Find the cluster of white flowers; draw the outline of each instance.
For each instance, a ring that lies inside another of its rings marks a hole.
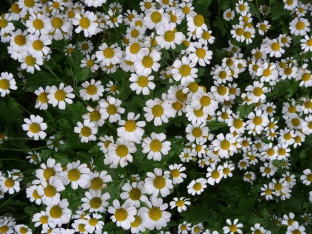
[[[216,41],[203,16],[196,13],[190,0],[173,1],[145,0],[140,2],[141,13],[134,10],[123,12],[121,4],[113,3],[106,9],[106,0],[65,1],[61,0],[42,1],[36,0],[19,0],[12,4],[10,12],[0,16],[1,42],[9,44],[8,51],[12,58],[21,64],[20,70],[33,74],[53,58],[53,42],[63,40],[67,42],[61,50],[68,59],[75,50],[84,55],[80,67],[105,76],[120,72],[124,78],[120,82],[97,78],[83,81],[77,89],[75,80],[72,85],[56,80],[55,85],[39,86],[34,92],[37,97],[35,105],[36,109],[48,111],[56,107],[65,112],[66,106],[73,104],[75,99],[80,98],[86,106],[86,111],[73,129],[82,143],[96,142],[103,154],[103,164],[112,169],[128,168],[134,161],[139,150],[147,157],[143,160],[164,163],[174,147],[166,129],[180,119],[185,131],[184,148],[175,159],[175,163],[155,168],[133,181],[122,180],[120,198],[111,196],[105,189],[113,179],[105,170],[97,171],[78,160],[62,165],[52,158],[40,163],[40,153],[30,152],[29,159],[38,166],[36,177],[26,189],[27,198],[38,205],[43,205],[43,210],[33,215],[32,220],[35,227],[41,227],[41,233],[103,233],[104,218],[109,212],[111,220],[118,226],[135,233],[143,233],[145,229],[160,230],[166,227],[171,218],[169,207],[183,213],[193,200],[188,197],[172,197],[170,204],[164,203],[163,198],[173,194],[174,189],[185,181],[188,165],[195,162],[199,168],[205,168],[207,174],[199,178],[191,177],[183,188],[191,197],[202,194],[209,186],[215,186],[223,180],[231,178],[235,172],[244,174],[242,179],[251,185],[255,184],[259,173],[267,183],[262,185],[259,194],[263,200],[285,200],[290,198],[293,189],[297,182],[295,176],[288,171],[277,177],[279,169],[290,169],[290,151],[299,147],[312,132],[312,101],[307,97],[292,98],[275,104],[271,97],[282,82],[298,82],[298,89],[305,89],[312,86],[312,78],[307,59],[299,64],[294,57],[285,57],[286,50],[291,48],[293,36],[303,36],[299,43],[303,54],[312,51],[312,37],[308,35],[311,25],[304,15],[312,10],[311,4],[284,0],[284,8],[295,14],[289,25],[290,35],[282,34],[273,38],[266,37],[271,26],[269,21],[264,20],[255,24],[248,1],[240,0],[235,3],[235,9],[224,10],[223,19],[230,23],[236,20],[230,31],[229,47],[223,49],[227,54],[207,75],[212,84],[209,88],[199,84],[199,72],[211,63],[213,52],[210,47]],[[22,126],[28,137],[38,140],[46,139],[49,126],[40,115],[30,115]],[[6,174],[0,172],[0,198],[19,191],[22,174],[18,171],[10,171]],[[17,225],[13,217],[1,216],[0,221],[0,233],[31,233],[26,225]],[[2,97],[17,89],[16,82],[11,73],[3,72],[0,78],[0,92]],[[62,191],[84,189],[84,195],[78,203],[79,207],[73,211],[69,200],[62,197]],[[293,219],[294,214],[284,215],[282,224],[288,225],[287,233],[305,233],[305,228]],[[179,233],[211,233],[201,223],[194,225],[184,222],[178,226]],[[243,224],[227,219],[223,233],[242,233]],[[250,45],[256,38],[262,38],[261,47],[252,49],[250,56],[243,53],[238,45]],[[124,34],[116,33],[116,42],[110,43],[104,39],[106,34],[125,25]],[[308,187],[312,182],[312,171],[306,168],[299,179]],[[222,123],[226,130],[219,133],[210,130],[209,123]],[[252,233],[272,233],[257,223],[251,229]],[[142,108],[131,110],[126,103],[142,100]],[[262,16],[268,16],[268,6],[260,5],[259,10]],[[122,100],[122,94],[128,88],[132,94],[128,100]],[[58,150],[52,137],[47,143],[47,147]],[[25,29],[15,29],[13,21],[20,21]],[[250,108],[250,112],[244,115],[238,105]],[[102,5],[105,12],[87,10]],[[112,126],[111,134],[103,134],[103,129]],[[97,44],[91,43],[94,36],[100,37]],[[0,133],[0,145],[7,137]],[[80,43],[72,42],[81,33]],[[249,77],[249,81],[242,79],[242,73]],[[249,84],[240,85],[240,78]],[[164,88],[156,95],[157,88]],[[312,203],[312,191],[308,196]],[[62,229],[66,223],[68,228]]]

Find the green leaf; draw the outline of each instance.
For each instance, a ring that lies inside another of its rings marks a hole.
[[[220,128],[226,127],[227,125],[227,124],[223,122],[214,121],[211,121],[207,122],[206,126],[208,126],[209,130],[213,130],[214,131],[219,129]]]
[[[251,105],[245,104],[244,105],[240,105],[238,108],[238,110],[240,113],[239,117],[241,118],[239,119],[243,119],[247,117],[249,113],[253,111],[255,106],[255,104],[249,104]]]
[[[225,20],[221,19],[218,15],[216,18],[217,20],[213,22],[213,26],[217,27],[221,32],[221,34],[224,36],[225,35],[227,30],[228,24]]]

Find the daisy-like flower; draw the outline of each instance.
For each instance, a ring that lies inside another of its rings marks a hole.
[[[121,206],[120,207],[120,203],[116,198],[113,202],[113,206],[111,206],[108,208],[108,212],[112,214],[111,219],[114,222],[116,222],[116,224],[119,228],[119,226],[126,230],[130,229],[130,223],[135,221],[135,217],[134,216],[136,215],[137,211],[135,207],[126,202]]]
[[[35,108],[39,108],[41,110],[46,110],[48,107],[48,95],[50,92],[50,86],[46,86],[44,90],[41,86],[35,92],[36,95],[38,96],[36,100]]]
[[[135,115],[135,113],[133,112],[129,112],[127,116],[127,120],[121,120],[117,123],[122,127],[117,128],[117,134],[119,137],[129,141],[132,141],[136,143],[140,143],[143,135],[144,134],[144,130],[142,128],[146,125],[145,122],[146,121],[137,121],[140,116],[140,114]]]
[[[198,43],[193,43],[189,48],[190,54],[189,56],[190,60],[197,63],[201,66],[205,66],[208,64],[210,64],[210,60],[212,59],[212,51],[208,50],[208,48],[206,45],[202,46],[202,44]]]
[[[22,125],[23,130],[27,131],[27,135],[30,137],[32,137],[36,140],[40,139],[44,139],[46,137],[46,133],[44,132],[47,128],[47,124],[45,123],[43,123],[43,118],[38,115],[36,116],[32,115],[31,114],[30,119],[26,118],[24,120],[25,124]]]
[[[109,81],[106,85],[105,91],[110,93],[114,95],[117,94],[119,94],[119,90],[117,88],[116,83],[112,82],[114,81]]]
[[[191,106],[197,110],[201,109],[199,108],[203,108],[203,110],[204,114],[212,116],[216,115],[215,114],[215,112],[218,107],[218,102],[214,99],[213,95],[210,92],[206,93],[201,89],[192,95],[192,97]],[[201,130],[205,131],[204,129]]]
[[[303,184],[308,185],[310,185],[312,182],[312,174],[311,169],[306,169],[303,171],[303,175],[300,176],[301,181],[302,179]]]
[[[96,62],[96,58],[95,54],[90,55],[86,55],[84,59],[80,61],[82,62],[81,63],[80,67],[88,67],[91,71],[91,72],[95,73],[98,70],[99,66],[97,60]]]
[[[254,134],[255,133],[260,134],[261,132],[268,124],[269,123],[268,116],[267,112],[263,112],[260,110],[256,110],[256,112],[251,112],[248,116],[249,120],[246,123],[246,125],[249,130],[249,132]]]
[[[302,39],[300,40],[301,44],[301,49],[305,52],[311,51],[312,53],[312,37],[307,35],[305,35],[304,39]]]
[[[119,121],[121,117],[120,118],[120,114],[123,114],[125,111],[125,109],[121,107],[120,106],[122,102],[118,99],[113,98],[115,97],[108,96],[107,99],[107,101],[104,100],[99,102],[101,107],[100,112],[102,115],[102,117],[104,120],[109,119],[109,122],[112,123]]]
[[[207,180],[203,178],[198,178],[200,179],[192,180],[191,183],[187,186],[188,192],[188,193],[194,196],[196,194],[198,195],[202,193],[207,186]]]
[[[276,194],[274,191],[274,186],[271,182],[269,185],[265,184],[261,187],[261,196],[265,196],[266,201],[267,200],[271,200],[273,199],[273,195],[277,195]]]
[[[230,9],[226,9],[223,14],[223,19],[227,21],[228,21],[232,20],[235,16],[235,12],[233,11],[229,8]]]
[[[309,31],[310,33],[310,24],[308,20],[304,18],[296,18],[291,21],[289,27],[291,35],[292,34],[296,36],[300,35],[301,36],[305,36]]]
[[[25,70],[28,72],[33,74],[35,70],[35,69],[40,71],[41,70],[39,66],[41,66],[43,63],[43,58],[41,57],[37,57],[33,56],[30,52],[26,51],[22,51],[21,53],[21,57],[20,57],[19,61],[21,64],[21,69]]]
[[[161,48],[164,48],[168,50],[170,48],[175,49],[177,44],[178,45],[182,43],[182,42],[185,38],[184,34],[182,32],[178,32],[175,30],[176,24],[174,23],[170,23],[159,27],[157,31],[156,41]]]
[[[170,193],[170,189],[173,189],[172,180],[168,178],[170,177],[170,171],[164,171],[166,172],[162,173],[162,169],[158,168],[154,168],[154,173],[150,172],[147,172],[147,176],[148,176],[145,180],[145,184],[146,192],[156,198],[159,193],[160,193],[162,197],[167,197]]]
[[[14,78],[13,79],[13,74],[6,72],[2,72],[0,78],[0,91],[1,97],[5,97],[4,96],[10,93],[10,89],[15,90],[17,89],[16,82]]]
[[[102,215],[95,213],[93,213],[92,216],[88,215],[85,217],[87,222],[86,221],[85,227],[86,231],[88,231],[90,233],[100,234],[104,233],[102,231],[104,223],[105,222],[101,221],[102,219]]]
[[[271,25],[268,24],[270,23],[266,20],[265,20],[262,22],[257,24],[256,27],[258,28],[258,32],[260,35],[264,35],[267,31],[267,30],[271,28]]]
[[[2,175],[0,173],[0,183],[1,189],[0,191],[4,193],[14,194],[15,192],[19,192],[20,188],[20,184],[17,176],[13,176],[9,174],[8,176]]]
[[[107,174],[107,171],[103,171],[99,172],[95,171],[96,172],[91,172],[87,175],[89,175],[89,178],[88,183],[86,187],[87,187],[93,190],[100,190],[107,187],[106,183],[108,182],[111,182],[112,180],[111,176]]]
[[[195,81],[195,78],[197,78],[197,73],[198,69],[196,67],[195,69],[196,62],[192,61],[189,57],[183,56],[181,61],[179,60],[175,60],[174,64],[173,62],[173,67],[174,67],[171,72],[172,72],[173,77],[176,81],[180,81],[181,79],[181,83],[183,86],[187,86],[190,83]]]
[[[264,102],[266,98],[266,93],[270,91],[269,90],[268,87],[264,87],[264,83],[258,81],[254,81],[253,84],[254,85],[248,85],[245,90],[249,93],[247,93],[248,99],[252,100],[253,104],[254,103],[260,102],[258,101]]]
[[[83,119],[91,121],[91,123],[93,123],[95,128],[98,127],[100,127],[104,125],[104,119],[102,117],[99,109],[101,108],[98,106],[95,108],[93,108],[89,106],[87,106],[87,109],[89,112],[83,115]]]
[[[136,91],[136,94],[140,94],[141,93],[144,95],[148,95],[150,94],[150,90],[155,90],[153,89],[157,86],[152,82],[154,80],[154,76],[148,75],[150,76],[140,75],[139,75],[132,73],[130,79],[128,79],[132,82],[133,82],[130,86],[130,87],[132,91]]]
[[[7,216],[0,216],[0,227],[1,233],[6,234],[13,234],[14,232],[14,228],[16,224],[15,219],[9,215],[5,215]]]
[[[44,180],[42,180],[40,185],[39,185],[37,190],[38,194],[41,198],[42,199],[42,203],[47,205],[48,206],[52,204],[56,204],[56,203],[60,202],[60,192],[64,190],[65,190],[65,188],[63,184],[59,179],[59,178],[55,176],[51,176],[49,180],[48,181]]]
[[[38,188],[40,187],[36,185],[32,185],[26,189],[26,196],[31,202],[35,202],[37,205],[41,205],[42,202],[41,197],[38,193]]]
[[[123,138],[118,138],[116,142],[117,143],[110,143],[108,148],[108,152],[104,160],[104,164],[108,165],[109,163],[111,168],[116,168],[119,164],[122,168],[128,165],[128,162],[133,162],[133,156],[130,154],[136,153],[137,149],[133,142],[129,142],[129,141]]]
[[[104,66],[108,66],[112,64],[114,65],[119,63],[122,56],[122,53],[121,48],[118,47],[117,43],[113,44],[110,46],[109,46],[105,43],[104,43],[99,47],[99,51],[96,51],[96,54],[97,62],[99,62]]]
[[[294,233],[302,234],[306,234],[306,229],[303,225],[299,225],[299,223],[298,222],[294,222],[293,225],[287,227],[287,231],[286,234],[296,234]]]
[[[142,109],[146,112],[144,115],[144,116],[148,122],[152,121],[154,118],[154,125],[156,126],[160,126],[163,122],[166,123],[168,122],[168,118],[172,117],[174,113],[174,111],[172,109],[170,102],[167,100],[162,100],[157,98],[153,100],[151,99],[146,102],[146,106]]]
[[[227,226],[223,227],[223,230],[225,234],[229,233],[232,234],[236,233],[236,232],[241,234],[242,232],[242,230],[238,229],[244,226],[242,225],[244,224],[238,223],[238,219],[235,219],[233,222],[229,219],[226,220],[226,221],[229,226]]]
[[[68,203],[67,199],[63,199],[63,200],[55,202],[54,201],[51,205],[46,208],[46,213],[48,217],[49,221],[49,226],[53,228],[57,226],[61,227],[64,224],[68,223],[70,219],[72,213],[70,209],[68,209],[68,207],[69,203]]]
[[[187,169],[184,166],[183,168],[183,164],[172,164],[174,165],[170,165],[169,167],[173,182],[173,184],[178,184],[183,182],[186,177],[187,177],[185,173],[181,173]]]
[[[49,216],[46,211],[42,211],[39,213],[34,214],[32,218],[32,222],[33,222],[35,227],[39,227],[41,225],[42,230],[45,231],[43,230],[48,230],[51,218]]]
[[[49,54],[50,50],[49,46],[50,46],[52,42],[48,36],[43,34],[39,35],[30,35],[27,37],[27,41],[26,45],[28,50],[34,57],[39,58],[40,58]]]
[[[90,141],[95,141],[96,139],[95,133],[96,134],[98,130],[97,126],[95,126],[95,124],[89,120],[85,119],[83,123],[79,122],[77,122],[77,127],[74,128],[74,132],[77,133],[79,133],[79,136],[82,143],[87,143]]]
[[[131,184],[129,183],[124,184],[122,188],[123,191],[125,191],[120,194],[121,199],[126,200],[125,203],[129,203],[131,205],[136,207],[140,207],[141,206],[140,202],[145,202],[148,200],[146,196],[144,195],[146,192],[146,191],[143,180],[139,182],[132,182]]]
[[[178,229],[178,233],[181,234],[188,234],[191,229],[191,224],[185,221],[183,223],[179,224]]]
[[[32,230],[27,226],[23,224],[18,224],[20,225],[15,225],[14,230],[15,230],[17,234],[32,234]]]
[[[75,30],[76,33],[81,33],[79,32],[83,31],[85,37],[91,37],[91,36],[96,34],[97,32],[97,28],[98,24],[96,23],[97,17],[93,12],[87,11],[82,14],[84,15],[77,13],[79,14],[75,14],[75,18],[73,20],[73,25],[76,25],[77,27]]]
[[[72,104],[73,101],[71,100],[76,96],[72,93],[73,89],[71,86],[67,86],[65,87],[64,83],[61,83],[57,89],[57,87],[53,85],[50,90],[50,92],[48,95],[48,99],[49,99],[48,103],[52,104],[54,107],[58,105],[58,108],[62,110],[64,110],[66,107],[66,103],[71,104]]]
[[[87,185],[89,180],[89,175],[87,174],[91,171],[90,170],[87,166],[87,164],[80,164],[80,160],[78,160],[78,161],[66,164],[66,170],[60,173],[64,184],[67,185],[70,183],[72,188],[75,189],[79,188],[78,187],[78,185],[83,188]]]
[[[142,60],[144,56],[144,48],[141,42],[133,42],[135,43],[130,43],[126,48],[125,59],[130,61],[135,62],[139,60]]]
[[[215,151],[218,151],[218,155],[222,158],[227,158],[235,153],[237,149],[234,143],[236,143],[237,137],[234,137],[234,135],[229,133],[224,136],[225,135],[221,133],[217,135],[217,139],[213,140],[212,142]]]
[[[252,234],[271,234],[271,232],[266,230],[267,229],[265,229],[258,223],[257,223],[252,227],[251,228]]]
[[[190,15],[186,17],[187,21],[188,31],[191,32],[195,32],[196,36],[199,37],[203,32],[204,31],[208,31],[207,24],[206,26],[205,21],[203,15],[199,14],[194,14],[196,15]]]
[[[58,177],[62,171],[62,168],[60,163],[56,163],[56,160],[52,158],[48,158],[47,162],[46,164],[42,163],[40,165],[41,168],[36,170],[36,177],[41,180],[44,180],[49,181],[49,179],[53,176],[54,176]]]
[[[183,197],[179,198],[176,197],[172,199],[174,200],[170,202],[171,209],[175,208],[176,206],[177,208],[179,213],[181,213],[183,211],[187,210],[187,206],[185,205],[189,205],[191,204],[189,200],[191,199]]]
[[[164,12],[164,9],[160,9],[158,10],[155,8],[153,8],[145,14],[144,21],[144,26],[145,24],[147,28],[152,29],[156,28],[156,30],[159,29],[160,26],[169,24],[170,18],[170,17],[168,13]]]
[[[270,57],[274,57],[278,58],[282,56],[285,52],[285,51],[282,47],[281,43],[279,42],[275,39],[271,40],[268,40],[266,44],[265,45],[265,53],[270,55]]]
[[[32,34],[33,34],[40,35],[38,34],[44,35],[48,35],[52,28],[50,19],[45,15],[43,14],[38,13],[36,14],[31,14],[26,22],[27,31]]]
[[[143,149],[142,152],[144,153],[148,153],[147,157],[148,159],[152,159],[156,161],[161,161],[162,157],[162,155],[167,155],[169,151],[171,148],[171,142],[167,141],[165,141],[166,137],[166,135],[162,133],[158,134],[157,135],[154,131],[151,135],[151,137],[144,138],[142,144]]]
[[[160,198],[152,197],[151,200],[146,202],[147,207],[143,207],[141,208],[143,223],[144,226],[149,229],[152,230],[156,229],[159,230],[164,227],[168,225],[166,224],[170,221],[171,215],[169,212],[165,211],[168,207],[168,203],[163,203],[163,200]]]
[[[85,89],[81,89],[79,92],[81,96],[84,100],[88,100],[91,99],[94,101],[100,100],[99,99],[102,95],[103,97],[104,88],[100,80],[96,81],[93,79],[92,78],[90,82],[86,81],[83,84],[82,82],[82,87]]]
[[[111,198],[109,193],[106,193],[102,194],[101,190],[91,190],[93,189],[90,190],[85,192],[85,197],[84,197],[80,200],[84,203],[81,206],[83,210],[87,210],[90,212],[98,212],[102,213],[106,211],[106,207],[110,204],[106,201]]]
[[[137,74],[148,76],[152,71],[156,71],[155,72],[159,70],[160,65],[158,62],[161,58],[161,53],[154,49],[150,52],[148,48],[144,48],[142,51],[142,59],[140,59],[134,62],[134,66]]]
[[[208,171],[206,175],[207,181],[210,185],[213,185],[219,183],[223,177],[223,168],[220,164],[216,169],[216,165],[214,164],[213,164],[208,167],[207,170]]]

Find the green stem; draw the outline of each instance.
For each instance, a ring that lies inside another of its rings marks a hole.
[[[51,73],[59,82],[64,83],[51,69],[45,64],[44,63],[44,67],[46,67]]]
[[[10,141],[11,140],[26,140],[37,141],[35,139],[29,138],[20,138],[12,137],[8,137]],[[39,139],[39,140],[43,141],[47,141],[50,139]]]
[[[18,194],[25,189],[27,189],[25,188],[29,185],[27,184],[26,186],[19,190],[20,191],[16,193],[9,197],[5,202],[0,205],[0,209],[2,207],[13,198]]]

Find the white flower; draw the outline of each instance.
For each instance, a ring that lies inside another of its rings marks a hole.
[[[242,225],[244,224],[238,223],[238,219],[235,219],[233,223],[230,219],[227,219],[226,221],[229,226],[227,226],[223,227],[223,230],[225,234],[229,233],[232,234],[236,233],[236,232],[241,234],[242,232],[242,230],[238,229],[244,226]]]
[[[144,153],[148,153],[147,157],[148,159],[152,159],[156,161],[160,161],[162,159],[162,155],[167,155],[170,149],[171,142],[167,141],[165,141],[166,137],[166,135],[162,133],[158,134],[157,134],[153,132],[150,138],[148,137],[143,139],[142,145],[143,149],[142,152]]]
[[[188,193],[194,196],[196,194],[198,195],[202,193],[207,186],[207,180],[203,178],[198,178],[200,179],[192,180],[191,183],[187,186],[188,192]]]
[[[176,206],[177,208],[179,213],[181,213],[183,211],[187,210],[187,209],[186,205],[190,205],[191,204],[189,200],[191,199],[187,198],[183,198],[185,197],[178,198],[176,197],[172,199],[174,200],[170,202],[171,209],[175,208]]]
[[[100,100],[99,99],[99,97],[103,96],[104,88],[100,80],[96,81],[93,79],[92,78],[90,82],[86,81],[83,84],[82,82],[82,87],[85,89],[81,89],[79,92],[81,96],[84,100],[88,100],[91,99],[94,101]]]
[[[121,120],[117,123],[122,126],[118,128],[117,129],[117,134],[119,137],[129,141],[132,141],[136,143],[140,143],[143,135],[144,133],[143,127],[146,125],[145,122],[146,121],[136,121],[140,116],[140,114],[135,115],[135,113],[133,112],[129,112],[127,116],[127,121],[123,120]]]
[[[72,213],[70,209],[68,209],[68,207],[69,203],[68,203],[67,199],[63,199],[63,200],[55,202],[54,202],[47,207],[46,210],[46,214],[48,215],[49,221],[49,226],[53,228],[56,226],[60,227],[64,224],[67,224],[69,221]]]
[[[139,182],[132,182],[131,184],[129,183],[124,184],[122,188],[123,191],[125,191],[120,194],[121,199],[126,200],[125,202],[130,204],[131,205],[136,207],[140,207],[141,205],[140,201],[141,202],[145,202],[148,200],[146,196],[144,195],[146,192],[146,191],[143,180]]]
[[[90,190],[85,192],[85,197],[84,197],[80,200],[83,202],[82,207],[83,210],[89,210],[89,212],[98,212],[103,213],[106,211],[106,207],[107,207],[109,203],[106,201],[111,198],[109,193],[106,193],[102,194],[101,190]]]
[[[173,180],[173,184],[179,184],[183,182],[186,177],[187,177],[185,173],[181,173],[187,169],[184,166],[183,168],[183,164],[174,164],[169,166],[170,172]]]
[[[8,89],[16,90],[17,88],[15,79],[13,78],[13,74],[6,72],[2,72],[0,78],[0,91],[1,97],[3,97],[8,94],[10,93],[10,90]]]
[[[80,164],[80,160],[78,160],[78,161],[66,164],[66,170],[61,173],[62,179],[65,185],[71,183],[71,187],[74,189],[78,189],[78,185],[83,188],[88,184],[89,177],[88,174],[90,171],[90,170],[87,166],[87,164]]]
[[[130,223],[135,221],[135,216],[137,212],[136,208],[132,206],[130,206],[130,204],[126,202],[121,206],[120,207],[120,203],[116,198],[113,202],[113,208],[111,205],[108,209],[108,212],[112,214],[114,214],[110,217],[113,222],[116,222],[116,224],[119,228],[119,226],[126,230],[130,229]]]
[[[90,141],[94,141],[96,140],[96,136],[95,135],[97,132],[97,126],[93,125],[95,124],[89,120],[85,119],[83,123],[83,124],[80,122],[77,123],[78,126],[74,128],[74,132],[77,133],[79,133],[79,137],[81,138],[81,142],[86,143],[87,143]]]
[[[83,31],[85,37],[91,37],[91,36],[96,34],[97,32],[97,28],[98,24],[95,22],[97,19],[96,15],[93,12],[87,11],[83,13],[85,14],[75,14],[75,18],[73,20],[73,25],[79,26],[75,29],[76,34],[77,33],[81,33],[79,32]]]
[[[72,104],[73,100],[72,99],[76,96],[72,93],[73,89],[71,86],[67,86],[65,87],[64,83],[61,83],[57,89],[57,87],[53,85],[50,90],[50,94],[48,95],[48,99],[49,99],[48,103],[52,104],[54,107],[58,105],[58,107],[59,109],[64,110],[66,106],[66,103],[71,104]]]
[[[194,82],[198,75],[197,74],[198,69],[196,68],[195,67],[197,60],[196,62],[191,60],[189,57],[184,56],[183,55],[182,60],[177,59],[173,64],[173,68],[174,67],[171,72],[172,72],[173,77],[176,81],[180,81],[181,79],[181,84],[186,87],[189,83]]]
[[[185,38],[184,34],[182,32],[178,32],[175,30],[176,26],[176,24],[174,23],[170,23],[160,26],[157,30],[157,34],[156,38],[155,38],[158,44],[161,48],[170,49],[170,48],[175,49],[177,44],[178,45],[182,43],[182,42]]]
[[[38,115],[36,116],[32,115],[31,114],[30,119],[26,118],[24,120],[25,124],[22,125],[23,130],[27,131],[27,135],[30,137],[32,137],[36,140],[41,139],[45,139],[46,135],[47,134],[43,131],[47,129],[47,124],[45,123],[43,123],[43,118]]]
[[[160,193],[162,197],[167,197],[170,193],[170,189],[173,189],[172,180],[168,178],[170,177],[170,171],[165,171],[162,175],[162,169],[158,168],[154,168],[154,173],[150,172],[147,172],[147,176],[148,176],[145,180],[145,186],[147,193],[152,195],[153,197],[157,197],[159,193]]]

